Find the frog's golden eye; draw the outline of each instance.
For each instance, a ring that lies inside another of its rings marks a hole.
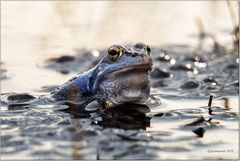
[[[151,48],[147,45],[146,44],[146,49],[149,55],[151,52]]]
[[[114,45],[115,46],[111,46],[108,50],[108,57],[111,61],[115,61],[119,58],[122,53],[122,49],[118,46]]]

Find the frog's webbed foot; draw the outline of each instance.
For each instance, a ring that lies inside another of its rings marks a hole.
[[[98,99],[94,99],[89,101],[85,103],[84,102],[84,106],[83,104],[85,110],[91,112],[104,109],[105,107],[105,102],[102,101]]]
[[[115,106],[115,104],[108,100],[96,98],[93,98],[83,103],[83,106],[85,110],[90,112],[100,110],[100,111],[104,111]]]
[[[62,101],[58,101],[58,104],[63,104],[69,106],[70,109],[75,111],[91,113],[92,112],[94,112],[105,109],[106,104],[105,101],[99,100],[101,99],[93,98],[91,99],[79,102],[74,102],[66,100]]]

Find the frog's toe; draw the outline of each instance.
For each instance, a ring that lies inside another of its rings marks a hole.
[[[103,102],[101,107],[100,110],[103,111],[107,110],[108,109],[112,108],[116,106],[112,101],[108,100],[104,102]]]
[[[95,100],[91,102],[86,105],[84,109],[87,111],[91,112],[94,111],[98,110],[102,108],[102,103],[97,100]]]

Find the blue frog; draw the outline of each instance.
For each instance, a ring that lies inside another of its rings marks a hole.
[[[129,48],[123,46],[117,45],[113,45],[109,47],[107,55],[94,67],[87,71],[83,73],[78,75],[67,82],[61,86],[51,93],[52,98],[57,101],[67,100],[72,102],[79,103],[88,102],[88,104],[94,101],[99,103],[104,109],[111,108],[118,105],[125,103],[139,103],[141,104],[147,101],[150,93],[150,75],[152,67],[153,62],[150,54],[151,50],[149,46],[142,43],[138,43],[133,46]]]

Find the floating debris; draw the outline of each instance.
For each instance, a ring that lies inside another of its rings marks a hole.
[[[152,71],[151,76],[153,78],[166,78],[170,77],[170,73],[166,71],[161,70],[158,68],[156,68]]]
[[[172,66],[171,65],[170,70],[179,71],[193,71],[193,67],[189,64],[184,65],[180,64],[177,64]]]
[[[74,56],[64,55],[65,56],[61,56],[58,58],[52,58],[47,61],[55,61],[57,63],[62,63],[69,62],[75,60],[75,57]]]
[[[163,80],[159,80],[161,81],[158,81],[152,84],[152,87],[156,88],[157,87],[164,87],[168,86],[167,83],[166,84]]]
[[[164,113],[160,112],[161,113],[154,114],[154,117],[160,117],[164,115]]]
[[[180,88],[185,89],[190,89],[197,88],[199,86],[198,82],[194,81],[190,81],[186,82],[180,86]]]
[[[200,125],[206,121],[204,117],[202,116],[199,117],[199,118],[191,123],[184,125],[187,126],[195,126]]]
[[[203,82],[208,83],[214,83],[218,84],[218,82],[212,77],[208,77],[204,79],[203,78]]]
[[[9,101],[14,102],[25,102],[35,99],[36,97],[30,94],[26,93],[18,93],[20,94],[16,93],[14,94],[10,94],[7,98]]]
[[[201,127],[193,130],[192,131],[199,137],[203,137],[204,133],[205,133],[205,129]]]
[[[63,74],[69,74],[70,72],[70,71],[62,69],[63,70],[59,70],[60,73]]]

